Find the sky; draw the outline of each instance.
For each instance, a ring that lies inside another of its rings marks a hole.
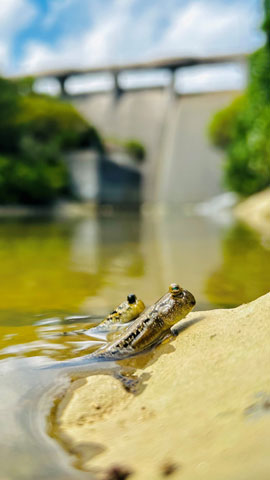
[[[5,75],[27,74],[62,67],[84,67],[116,63],[121,63],[173,56],[221,54],[252,51],[263,43],[264,38],[259,29],[262,16],[262,4],[260,0],[0,0],[0,72]],[[244,69],[238,65],[202,67],[184,72],[176,79],[179,89],[188,90],[190,85],[197,89],[205,85],[222,86],[222,82],[240,88],[244,81]],[[69,90],[76,92],[84,89],[87,83],[97,88],[109,86],[112,80],[104,76],[69,79]],[[166,72],[155,73],[150,72],[137,75],[137,83],[167,83]],[[135,76],[126,74],[121,77],[123,85],[132,86]]]

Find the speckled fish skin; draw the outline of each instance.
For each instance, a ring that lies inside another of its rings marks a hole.
[[[176,284],[172,284],[169,289],[169,292],[162,297],[152,306],[146,309],[125,331],[118,339],[99,349],[94,353],[89,355],[89,359],[91,358],[107,360],[119,359],[138,354],[147,350],[156,344],[161,342],[164,337],[171,333],[171,327],[185,317],[194,307],[196,302],[194,297],[188,290],[184,290]]]
[[[87,367],[87,365],[93,362],[119,360],[143,353],[162,342],[164,338],[171,334],[171,327],[184,318],[192,310],[196,303],[194,296],[189,291],[182,288],[177,284],[171,284],[167,293],[154,304],[148,308],[135,320],[125,330],[117,339],[86,356],[63,362],[57,362],[53,365],[45,368],[61,369],[64,368],[69,369]]]
[[[145,310],[145,306],[142,300],[138,299],[133,293],[127,296],[127,300],[122,303],[101,322],[98,326],[98,330],[102,331],[102,330],[106,331],[112,329],[110,328],[116,324],[123,324],[128,323],[135,319]]]

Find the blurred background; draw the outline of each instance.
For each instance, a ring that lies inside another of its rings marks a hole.
[[[117,0],[2,0],[0,11],[0,200],[1,311],[3,328],[2,348],[18,343],[15,330],[13,337],[6,336],[6,328],[32,324],[34,315],[106,313],[134,290],[148,305],[165,293],[170,282],[178,282],[193,292],[199,309],[239,305],[269,291],[269,234],[264,221],[251,224],[249,210],[240,223],[236,215],[238,202],[261,191],[267,196],[270,177],[270,6],[268,0],[167,0],[165,8],[164,1]]]
[[[195,295],[197,310],[234,307],[269,292],[270,273],[270,0],[59,0],[0,0],[0,288],[1,438],[0,453],[1,477],[19,480],[43,478],[85,478],[83,472],[72,469],[62,449],[45,432],[45,415],[52,406],[52,398],[41,398],[41,385],[50,392],[53,371],[39,369],[42,362],[72,358],[88,353],[100,345],[100,337],[73,334],[98,317],[102,318],[133,292],[149,306],[166,292],[170,283],[177,282]]]

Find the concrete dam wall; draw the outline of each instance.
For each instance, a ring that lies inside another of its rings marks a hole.
[[[147,158],[143,170],[143,200],[150,202],[156,201],[165,204],[200,201],[207,199],[222,192],[222,171],[221,166],[222,154],[211,147],[207,138],[207,126],[214,112],[227,105],[240,92],[217,92],[188,95],[174,95],[169,89],[153,88],[154,89],[128,91],[117,98],[110,92],[72,97],[72,102],[79,111],[99,129],[105,137],[115,137],[121,139],[136,138],[144,144],[147,150]]]

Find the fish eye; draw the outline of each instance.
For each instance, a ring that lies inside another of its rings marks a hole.
[[[132,304],[136,302],[136,298],[137,299],[135,294],[130,294],[127,296],[127,300],[129,304]]]
[[[174,296],[183,295],[183,289],[177,284],[171,284],[169,288],[169,292]]]

